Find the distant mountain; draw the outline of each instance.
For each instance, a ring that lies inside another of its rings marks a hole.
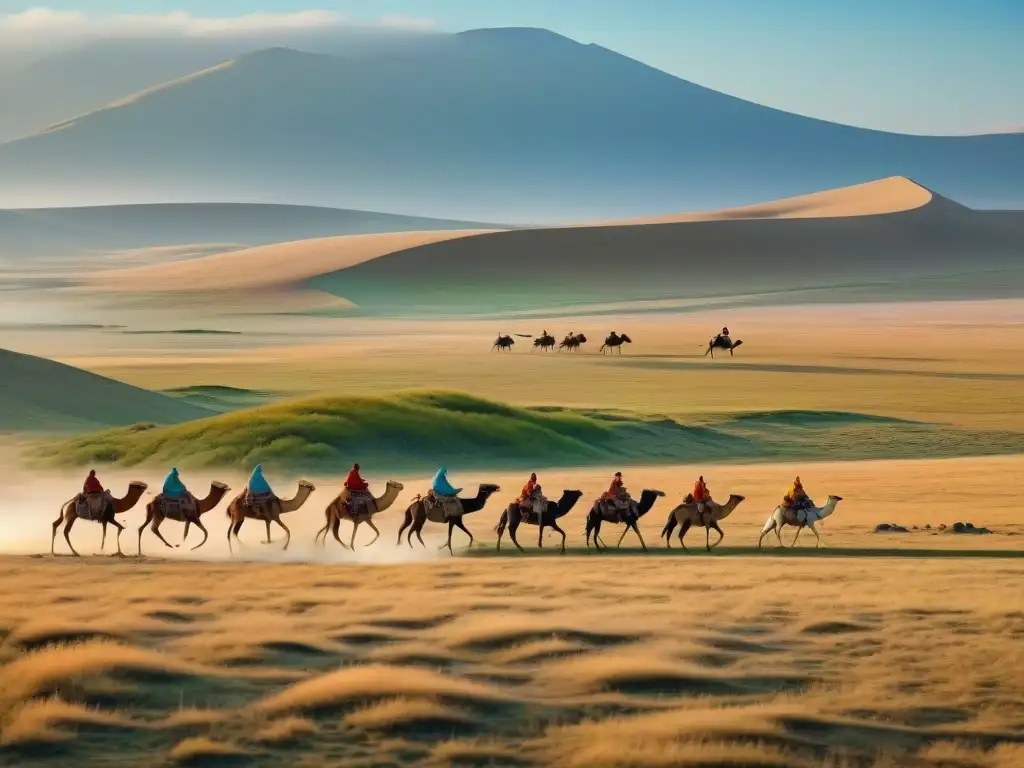
[[[0,349],[0,378],[4,383],[0,390],[0,431],[41,431],[91,429],[107,426],[127,426],[137,422],[176,423],[213,415],[211,411],[171,397],[135,387],[47,359]]]
[[[193,204],[161,204],[14,210],[0,210],[0,261],[42,256],[57,258],[82,254],[175,245],[220,244],[248,246],[339,235],[436,230],[494,228],[490,225],[362,211],[283,205],[197,203]]]
[[[259,200],[400,211],[447,218],[544,222],[632,216],[739,205],[902,174],[972,207],[1024,207],[1024,134],[959,137],[920,137],[865,130],[786,113],[711,91],[595,45],[583,45],[541,29],[486,29],[436,39],[430,44],[347,58],[278,48],[257,52],[53,128],[49,132],[0,146],[0,205],[49,205],[80,201]]]
[[[164,82],[175,80],[245,54],[271,47],[285,45],[312,52],[357,56],[427,43],[436,36],[388,29],[367,30],[334,28],[325,30],[279,30],[258,35],[188,38],[108,39],[54,52],[34,60],[4,62],[0,58],[0,143],[41,131],[53,124],[100,109],[112,102]]]

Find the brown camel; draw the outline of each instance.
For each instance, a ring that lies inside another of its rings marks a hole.
[[[286,533],[286,539],[283,549],[287,551],[290,541],[290,529],[280,520],[280,515],[298,510],[315,490],[315,486],[307,480],[299,480],[296,495],[291,499],[281,499],[275,495],[268,501],[251,506],[245,503],[246,492],[244,491],[234,498],[227,508],[227,515],[231,521],[227,535],[229,551],[233,552],[231,539],[233,535],[237,540],[239,531],[246,518],[265,521],[267,533],[267,544],[271,543],[270,522],[276,522]]]
[[[500,486],[493,484],[480,484],[477,496],[471,499],[458,498],[459,513],[451,517],[445,517],[444,510],[433,504],[428,511],[422,496],[418,496],[406,510],[404,520],[398,534],[398,545],[404,532],[408,527],[407,542],[411,548],[411,537],[415,533],[421,545],[426,546],[420,532],[427,521],[444,524],[448,523],[448,535],[446,543],[440,549],[447,547],[453,556],[451,541],[453,530],[456,526],[468,535],[472,547],[473,537],[462,521],[463,516],[481,510],[491,495],[500,490]]]
[[[114,518],[118,514],[125,513],[134,507],[148,487],[146,483],[135,481],[129,483],[128,490],[124,497],[119,499],[110,497],[110,501],[99,516],[92,517],[81,493],[62,505],[58,519],[52,523],[51,554],[55,554],[55,540],[58,526],[65,521],[64,536],[74,557],[80,556],[73,546],[69,537],[70,531],[77,519],[90,520],[101,523],[103,532],[101,543],[101,552],[105,544],[105,540],[108,523],[117,527],[117,556],[123,556],[118,539],[125,528]]]
[[[334,537],[342,547],[352,549],[358,528],[361,523],[366,523],[375,533],[373,540],[364,546],[371,546],[381,534],[372,521],[374,515],[384,511],[394,504],[404,487],[400,482],[387,481],[385,493],[381,497],[373,499],[374,505],[372,509],[366,503],[357,506],[355,515],[350,512],[348,489],[343,489],[335,499],[325,509],[326,524],[317,534],[315,541],[319,542],[322,534],[323,538],[322,545],[326,546],[328,529],[332,532]],[[341,520],[348,520],[354,524],[350,544],[346,545],[341,540],[339,534]]]
[[[164,537],[159,529],[165,519],[185,523],[183,543],[187,538],[190,525],[194,524],[202,531],[204,538],[199,544],[192,548],[193,551],[204,545],[208,538],[208,531],[200,520],[200,516],[214,509],[230,489],[226,484],[213,480],[207,498],[197,499],[190,494],[191,504],[182,504],[176,499],[167,499],[162,493],[158,495],[146,505],[147,518],[138,531],[138,553],[141,557],[141,547],[142,535],[147,526],[152,525],[151,531],[170,549],[181,545],[171,545]]]
[[[692,526],[704,526],[706,531],[706,547],[709,552],[720,543],[724,537],[724,533],[718,524],[723,519],[729,516],[745,497],[733,494],[724,505],[717,503],[710,499],[704,502],[704,515],[700,515],[692,494],[688,494],[682,503],[670,512],[667,522],[661,534],[666,540],[667,547],[671,549],[671,534],[677,525],[681,526],[679,533],[679,541],[685,551],[684,536]],[[719,538],[714,545],[710,545],[710,531],[713,527],[719,534]]]

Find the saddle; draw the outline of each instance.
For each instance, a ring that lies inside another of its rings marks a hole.
[[[101,493],[79,494],[76,498],[76,515],[80,520],[94,521],[101,520],[106,507],[111,503],[112,498],[108,490]]]
[[[432,508],[440,508],[447,517],[456,517],[462,515],[462,507],[460,499],[456,496],[438,496],[431,491],[424,499],[428,510]]]
[[[253,493],[246,488],[242,501],[244,506],[253,509],[262,509],[268,506],[276,497],[272,492],[266,493]]]
[[[624,492],[612,497],[606,495],[601,498],[599,502],[602,513],[609,514],[628,511],[632,503],[632,499],[628,494]]]
[[[167,517],[171,518],[179,516],[182,517],[195,514],[198,510],[198,505],[196,499],[189,493],[183,496],[169,496],[162,494],[158,498],[158,503],[163,514]]]
[[[347,503],[350,515],[357,515],[366,511],[371,515],[378,512],[375,499],[369,491],[357,490],[352,490],[348,489],[348,498]]]

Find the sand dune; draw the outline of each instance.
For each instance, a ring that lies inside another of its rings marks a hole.
[[[905,177],[896,176],[871,182],[753,205],[715,211],[635,218],[604,222],[607,226],[652,224],[759,219],[826,218],[881,215],[919,208],[933,201],[934,193]]]
[[[93,277],[91,284],[99,289],[118,292],[207,293],[231,290],[256,290],[300,288],[311,278],[350,267],[368,260],[413,247],[485,233],[493,230],[408,232],[319,238],[241,250],[187,261],[104,272]]]

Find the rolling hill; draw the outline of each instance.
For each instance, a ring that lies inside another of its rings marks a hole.
[[[139,422],[170,424],[211,416],[214,412],[178,399],[135,387],[47,359],[0,349],[0,432],[29,431],[65,431],[129,425]]]
[[[708,90],[596,45],[587,45],[538,29],[484,29],[448,36],[435,45],[345,57],[277,48],[252,53],[55,126],[46,132],[0,146],[0,205],[58,205],[85,199],[118,202],[137,199],[142,189],[149,200],[254,200],[402,211],[443,218],[560,222],[737,206],[900,174],[975,208],[1024,207],[1024,134],[957,137],[922,137],[859,129],[787,113]]]
[[[178,245],[221,244],[239,247],[331,236],[389,232],[471,229],[496,226],[354,210],[263,204],[195,203],[104,206],[40,209],[0,210],[0,258],[12,259],[41,256],[56,257]]]

